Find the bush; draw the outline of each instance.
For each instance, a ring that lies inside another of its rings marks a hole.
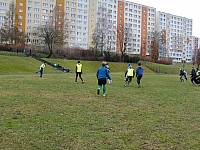
[[[179,72],[179,67],[175,67],[171,65],[157,64],[159,63],[147,62],[143,61],[142,63],[143,65],[157,73],[172,74],[178,74]]]
[[[172,65],[172,61],[173,63],[172,58],[160,58],[158,61],[158,63],[168,65]]]
[[[104,51],[104,58],[106,61],[110,61],[112,57],[109,51]]]
[[[138,63],[140,61],[140,57],[138,56],[133,56],[129,58],[129,63]]]

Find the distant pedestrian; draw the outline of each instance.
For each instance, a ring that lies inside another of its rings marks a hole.
[[[102,66],[99,68],[98,69],[96,73],[96,76],[98,80],[98,86],[97,95],[99,95],[103,84],[103,96],[107,96],[105,95],[106,93],[106,83],[107,79],[111,80],[109,81],[112,82],[108,69],[104,66],[106,66],[106,62],[102,62]]]
[[[191,79],[191,81],[194,85],[194,81],[196,77],[196,72],[194,67],[192,67],[190,75],[191,75],[190,77]]]
[[[141,67],[141,63],[138,63],[138,67],[136,71],[136,75],[138,87],[138,89],[141,85],[141,80],[143,76],[144,70],[142,66]]]
[[[26,49],[25,47],[23,51],[24,55],[26,55]]]
[[[84,81],[81,75],[82,75],[82,65],[79,60],[76,65],[76,74],[75,83],[77,83],[77,82],[78,75],[81,80],[83,84],[84,82]]]
[[[44,69],[46,65],[46,63],[43,63],[40,67],[38,71],[36,73],[40,72],[40,77],[42,77],[44,72]]]

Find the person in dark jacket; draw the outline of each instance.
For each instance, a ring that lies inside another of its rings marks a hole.
[[[187,80],[187,73],[184,69],[180,68],[180,74],[179,72],[180,78],[180,79],[183,83],[184,79]]]
[[[138,67],[136,71],[136,75],[138,87],[138,88],[142,85],[140,83],[143,76],[144,70],[142,66],[141,67],[141,63],[138,63]]]
[[[106,62],[102,62],[102,66],[99,68],[98,69],[96,73],[96,76],[98,80],[98,86],[97,95],[99,95],[103,84],[103,96],[105,96],[106,92],[106,83],[107,79],[111,80],[109,81],[112,82],[108,69],[104,66],[106,66]]]
[[[196,77],[196,72],[194,67],[192,67],[190,75],[191,75],[190,77],[191,79],[191,81],[194,85],[194,80]]]

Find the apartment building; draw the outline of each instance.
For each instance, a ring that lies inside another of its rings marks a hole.
[[[148,6],[143,6],[142,9],[142,22],[141,27],[142,25],[141,30],[141,54],[144,58],[145,57],[150,54],[149,49],[148,47],[150,47],[152,39],[148,37],[150,37],[154,34],[156,25],[156,9]]]
[[[14,4],[14,6],[13,10],[15,11],[14,13],[14,17],[15,21],[14,23],[18,28],[20,32],[24,32],[29,38],[27,38],[26,44],[30,43],[35,44],[39,43],[39,39],[38,38],[33,32],[38,30],[38,28],[40,25],[44,25],[49,18],[49,17],[53,12],[54,9],[56,5],[56,1],[54,0],[44,0],[46,1],[38,0],[13,0],[15,1],[10,0],[6,1],[7,0],[0,0],[0,27],[3,27],[5,24],[6,19],[8,11],[11,9],[11,5]]]
[[[128,38],[127,49],[126,53],[131,54],[140,54],[141,42],[141,31],[142,13],[142,5],[127,1],[125,3],[124,25],[126,29],[127,29],[129,34],[128,33]]]
[[[9,11],[9,6],[6,0],[0,0],[0,27],[6,26],[5,25],[5,17],[6,15],[8,9]],[[2,38],[3,38],[1,35],[2,30],[1,32],[0,30],[0,44],[2,42]]]
[[[25,27],[25,32],[29,38],[27,39],[27,43],[32,44],[36,44],[40,43],[40,42],[36,34],[33,33],[37,32],[39,26],[41,25],[45,25],[49,18],[53,13],[53,11],[56,5],[56,1],[54,0],[47,1],[47,0],[44,1],[40,0],[28,0],[26,3],[26,0],[22,0],[24,1],[23,6],[24,4],[24,16],[26,16],[22,19],[25,20],[25,24],[26,28]],[[18,6],[18,1],[20,1],[21,0],[17,0],[16,6]],[[17,10],[16,10],[17,12],[19,11]]]
[[[6,14],[9,9],[9,6],[10,2],[6,0],[0,0],[0,27],[4,26],[5,24],[5,20]]]
[[[192,57],[193,55],[192,60],[192,62],[197,55],[198,50],[199,52],[200,46],[200,38],[195,36],[192,36],[192,44],[193,42],[192,47]]]
[[[103,50],[108,50],[114,52],[121,53],[121,49],[125,49],[127,54],[141,55],[145,58],[149,53],[149,46],[151,42],[149,38],[155,31],[159,32],[162,36],[163,43],[159,48],[159,57],[171,57],[177,62],[187,61],[188,63],[192,58],[193,41],[192,43],[192,19],[187,18],[163,12],[156,12],[156,8],[140,4],[127,0],[14,0],[16,8],[17,20],[17,24],[19,29],[27,34],[29,38],[27,38],[27,44],[36,44],[41,43],[34,31],[37,31],[40,25],[45,25],[56,11],[58,18],[58,22],[60,25],[65,27],[65,31],[64,44],[69,47],[79,47],[87,50],[92,44],[94,32],[98,35],[97,43],[97,47]],[[12,1],[0,0],[0,27],[4,26],[6,13],[9,9],[9,5]],[[118,36],[120,38],[122,30],[124,32],[123,39],[124,44],[120,49]]]
[[[117,16],[117,9],[118,5],[117,4],[117,0],[90,0],[90,4],[89,21],[88,43],[88,46],[92,46],[93,37],[93,33],[97,35],[96,43],[97,47],[103,50],[115,51],[116,49],[116,36]]]
[[[153,33],[154,31],[155,33],[156,10],[155,8],[136,3],[128,1],[119,0],[118,3],[118,21],[117,30],[122,30],[121,27],[125,28],[124,29],[125,35],[125,39],[123,39],[127,42],[126,47],[126,53],[129,54],[141,55],[145,57],[147,55],[149,55],[149,51],[147,49],[148,39],[148,35]],[[119,46],[116,51],[119,52]]]
[[[190,19],[183,17],[174,15],[167,13],[158,11],[156,17],[157,18],[156,27],[157,31],[161,33],[165,32],[165,41],[166,41],[162,49],[159,50],[161,58],[162,57],[169,57],[173,58],[173,61],[176,62],[191,62],[192,58],[192,22],[193,24],[192,19]]]
[[[88,28],[89,22],[88,24],[90,5],[89,0],[66,0],[65,3],[65,17],[68,28],[68,37],[66,40],[66,46],[74,47],[78,47],[82,48],[87,49],[88,45]]]

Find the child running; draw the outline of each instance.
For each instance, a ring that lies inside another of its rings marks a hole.
[[[131,65],[129,64],[128,63],[128,68],[125,73],[125,85],[123,86],[127,86],[127,84],[129,84],[132,80],[133,77],[134,79],[135,73],[135,72]]]
[[[99,68],[98,69],[96,73],[96,76],[98,80],[98,86],[97,95],[99,95],[103,84],[103,96],[107,96],[105,95],[106,93],[106,83],[107,77],[110,81],[111,82],[112,82],[108,69],[104,66],[106,66],[106,62],[102,62],[102,66]]]
[[[136,79],[137,77],[138,88],[141,86],[140,82],[142,77],[143,77],[144,70],[142,66],[141,67],[141,63],[138,63],[138,67],[136,71]]]

